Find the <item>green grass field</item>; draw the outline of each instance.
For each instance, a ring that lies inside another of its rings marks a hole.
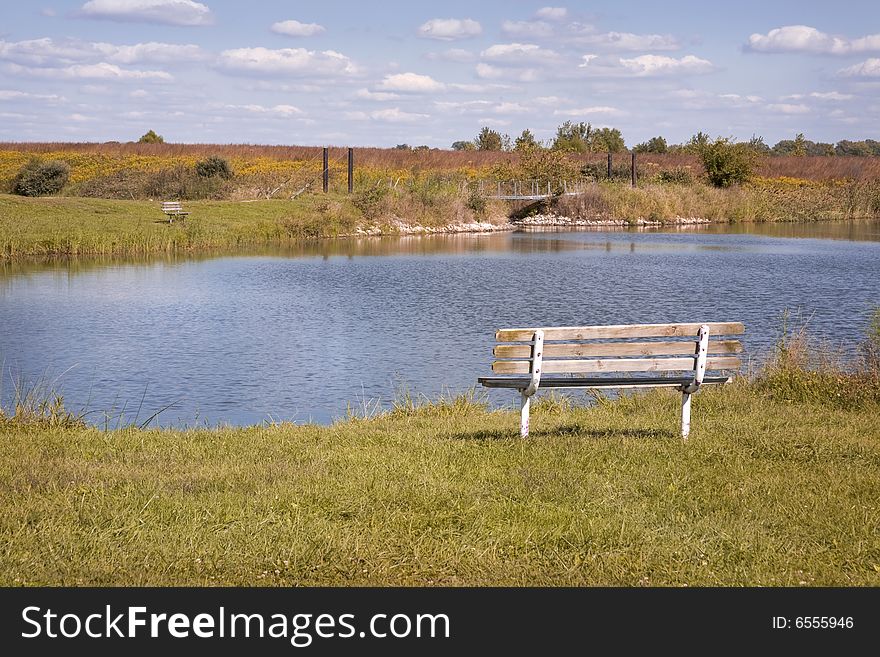
[[[798,391],[743,382],[699,392],[694,401],[693,431],[687,443],[677,438],[678,394],[658,392],[583,407],[552,399],[538,404],[532,418],[533,436],[524,442],[517,437],[517,412],[490,412],[467,398],[399,409],[373,419],[348,419],[329,426],[270,426],[179,431],[126,429],[108,432],[46,421],[0,420],[0,585],[669,585],[880,586],[880,405],[874,400],[793,401]]]

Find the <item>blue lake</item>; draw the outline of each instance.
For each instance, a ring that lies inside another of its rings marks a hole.
[[[269,420],[328,422],[352,410],[387,405],[401,388],[430,397],[468,389],[490,368],[494,331],[501,327],[739,320],[746,324],[745,348],[754,362],[764,358],[780,334],[784,309],[800,316],[815,337],[851,347],[863,336],[871,309],[880,304],[880,226],[876,224],[793,224],[661,231],[554,231],[327,241],[250,254],[143,260],[87,260],[0,264],[0,360],[3,366],[1,397],[8,408],[17,385],[45,385],[61,392],[68,410],[85,411],[96,424],[142,421],[162,409],[156,421],[164,425],[253,424]],[[493,404],[512,404],[514,394],[494,391],[488,397]]]

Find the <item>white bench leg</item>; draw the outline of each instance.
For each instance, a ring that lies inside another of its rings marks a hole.
[[[689,434],[690,428],[691,400],[691,394],[684,392],[682,395],[681,428],[681,432],[682,438],[686,440]]]
[[[520,432],[521,438],[527,438],[529,433],[530,396],[523,393],[521,395],[521,421]]]

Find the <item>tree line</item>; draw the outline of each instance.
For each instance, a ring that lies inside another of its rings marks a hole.
[[[554,138],[545,142],[538,141],[530,130],[526,129],[514,139],[485,125],[473,140],[454,141],[451,146],[453,150],[506,151],[522,152],[538,149],[544,149],[567,152],[603,152],[618,153],[630,151],[640,153],[656,153],[697,152],[711,140],[704,132],[697,132],[689,141],[682,144],[669,144],[663,136],[657,136],[628,149],[620,129],[607,127],[595,128],[590,123],[566,121],[558,127]],[[880,156],[880,141],[869,139],[859,141],[841,140],[835,143],[816,142],[806,139],[801,132],[793,139],[781,140],[771,147],[765,143],[763,137],[755,136],[743,144],[759,155],[783,156]]]

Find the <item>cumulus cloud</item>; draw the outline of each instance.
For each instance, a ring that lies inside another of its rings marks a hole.
[[[6,101],[25,100],[39,100],[52,102],[65,100],[63,97],[53,94],[37,94],[15,90],[4,90],[0,89],[0,100]]]
[[[523,82],[535,82],[542,78],[540,70],[533,68],[503,68],[482,62],[477,64],[475,72],[479,78],[486,79],[505,79]]]
[[[679,58],[649,54],[630,58],[620,58],[620,64],[634,75],[641,76],[672,75],[686,73],[703,73],[711,71],[713,67],[710,61],[690,55]]]
[[[746,50],[765,53],[802,53],[844,55],[863,52],[880,51],[880,34],[869,35],[851,40],[840,36],[829,35],[813,27],[802,25],[790,25],[771,30],[766,34],[752,34],[745,45]]]
[[[305,114],[302,110],[295,106],[286,104],[280,104],[272,106],[265,106],[257,104],[246,104],[244,105],[225,105],[224,108],[229,110],[242,111],[264,115],[273,115],[281,117],[291,117]]]
[[[623,112],[617,108],[609,106],[590,106],[588,107],[565,109],[559,109],[554,111],[553,114],[559,116],[568,116],[573,117],[597,115],[621,115]]]
[[[175,44],[151,42],[128,45],[118,45],[101,42],[87,42],[74,39],[67,39],[56,41],[49,37],[45,38],[13,42],[0,41],[0,59],[33,66],[55,66],[86,62],[96,62],[103,61],[122,64],[153,63],[174,63],[198,61],[206,59],[207,55],[199,46],[191,44]]]
[[[358,72],[356,65],[345,55],[331,50],[323,51],[312,51],[301,48],[269,49],[262,47],[232,49],[223,51],[218,58],[217,66],[222,71],[233,74],[264,76],[272,76],[285,75],[307,77],[314,76],[351,76]]]
[[[566,18],[568,12],[566,8],[556,7],[543,7],[536,12],[535,16],[542,19],[558,21]]]
[[[473,61],[476,57],[474,53],[468,50],[457,48],[453,48],[440,52],[430,52],[425,55],[426,58],[433,61],[446,61],[460,63],[465,63]]]
[[[102,19],[124,22],[143,22],[182,26],[199,26],[208,25],[213,22],[213,16],[209,8],[204,4],[190,0],[88,0],[79,11],[79,15],[87,18]]]
[[[419,37],[448,41],[469,38],[482,34],[482,27],[479,22],[469,18],[465,19],[454,19],[456,18],[442,19],[438,18],[427,21],[418,28]]]
[[[514,65],[512,66],[522,65],[551,64],[560,62],[561,56],[555,51],[543,48],[535,44],[510,43],[506,44],[494,44],[480,53],[482,58],[495,64]]]
[[[844,76],[851,77],[880,77],[880,58],[870,58],[865,61],[843,69],[839,73]]]
[[[554,27],[549,23],[542,21],[516,21],[504,20],[501,27],[503,33],[508,36],[515,37],[529,37],[539,39],[552,37],[555,33]]]
[[[429,118],[431,118],[426,114],[406,112],[397,107],[374,111],[369,115],[373,120],[395,123],[410,123]]]
[[[582,63],[577,67],[590,76],[619,77],[652,77],[684,75],[706,73],[711,71],[715,68],[710,61],[690,55],[679,58],[651,54],[628,58],[622,58],[606,55],[588,54],[582,56]]]
[[[765,107],[769,110],[783,114],[794,115],[805,114],[810,112],[810,108],[803,104],[779,103],[775,104],[769,104]]]
[[[315,23],[304,23],[294,20],[287,20],[285,21],[277,22],[272,25],[270,30],[276,33],[296,37],[310,37],[322,33],[326,31],[324,27]]]
[[[677,39],[670,35],[648,34],[638,34],[614,31],[605,33],[581,36],[576,39],[577,43],[607,50],[621,51],[670,50],[677,50],[681,47]]]
[[[387,91],[395,92],[416,93],[430,93],[444,91],[447,86],[429,76],[408,72],[406,73],[386,75],[382,82],[377,87]]]
[[[385,101],[399,99],[400,95],[395,93],[385,92],[372,92],[365,88],[355,91],[355,97],[366,100],[377,101]]]
[[[14,75],[65,80],[88,79],[113,80],[146,80],[169,81],[174,78],[166,71],[148,71],[124,69],[114,64],[103,62],[95,64],[77,64],[64,67],[47,67],[43,68],[27,67],[16,64],[8,64],[6,70]]]

